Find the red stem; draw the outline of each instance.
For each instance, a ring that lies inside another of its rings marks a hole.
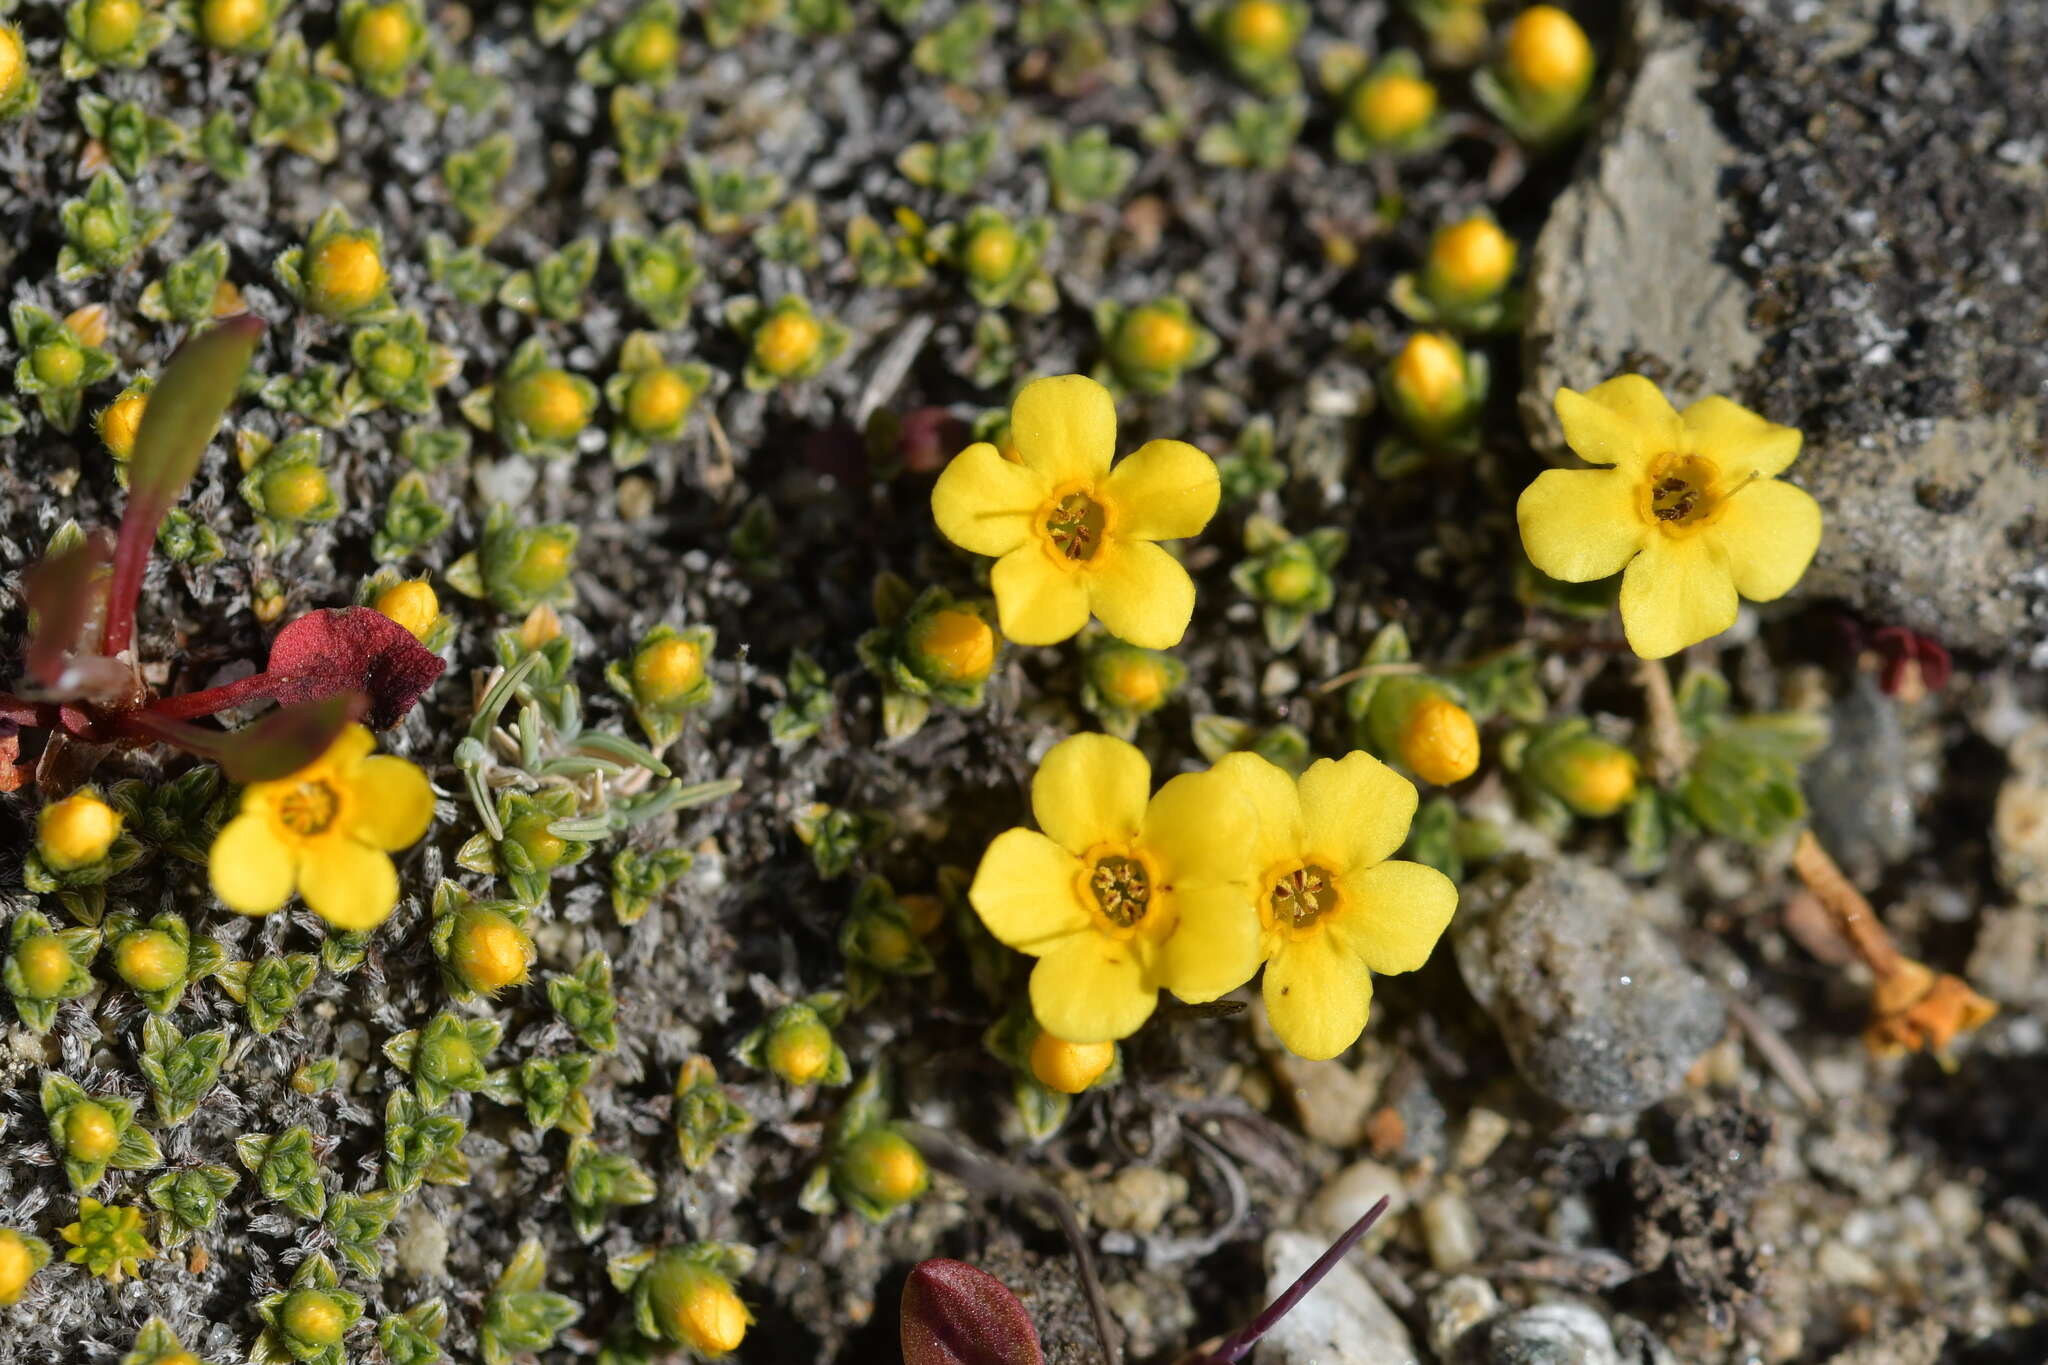
[[[1261,1336],[1270,1329],[1323,1279],[1366,1233],[1389,1206],[1389,1197],[1383,1196],[1282,1294],[1250,1323],[1226,1340],[1210,1358],[1220,1365],[1232,1365],[1246,1354]]]
[[[206,717],[249,701],[272,698],[271,682],[267,673],[259,672],[239,680],[209,689],[151,701],[144,709],[156,715],[183,720]]]
[[[28,701],[9,694],[0,693],[0,720],[21,726],[55,731],[59,727],[59,708],[54,704]]]

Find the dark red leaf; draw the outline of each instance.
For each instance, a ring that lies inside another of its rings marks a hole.
[[[335,695],[342,692],[360,692],[369,698],[366,721],[374,729],[385,729],[397,724],[445,669],[445,661],[422,646],[407,629],[368,606],[313,611],[287,625],[273,641],[266,670],[267,692],[281,704]]]
[[[261,320],[244,313],[187,338],[172,355],[149,396],[128,464],[129,495],[114,559],[114,575],[109,594],[104,653],[117,654],[130,644],[135,604],[147,559],[160,523],[191,480],[247,368],[263,329]]]
[[[227,733],[143,710],[121,717],[117,725],[126,734],[153,739],[218,763],[231,780],[244,783],[277,780],[301,769],[325,752],[362,706],[366,698],[356,693],[340,693],[287,705],[238,730]]]
[[[905,1365],[1043,1365],[1044,1357],[1037,1333],[1021,1303],[1000,1280],[962,1261],[939,1258],[922,1262],[911,1271],[902,1296],[900,1330]]]
[[[100,530],[37,562],[23,574],[23,591],[34,623],[26,655],[27,676],[45,692],[62,685],[70,657],[79,649],[97,605],[98,574],[111,559],[112,538]]]

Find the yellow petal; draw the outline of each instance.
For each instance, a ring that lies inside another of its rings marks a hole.
[[[1196,588],[1186,570],[1167,552],[1149,541],[1124,540],[1120,535],[1103,546],[1087,576],[1088,604],[1110,633],[1129,643],[1151,649],[1168,649],[1180,642],[1192,617]]]
[[[1004,554],[992,568],[990,582],[997,601],[999,626],[1006,637],[1021,645],[1052,645],[1070,638],[1087,625],[1090,595],[1082,574],[1055,565],[1034,540]]]
[[[434,796],[425,773],[411,762],[392,756],[374,755],[359,762],[351,777],[350,832],[363,842],[384,850],[397,850],[410,846],[424,835],[433,817]]]
[[[1304,843],[1302,810],[1295,780],[1284,770],[1258,754],[1245,752],[1226,755],[1212,767],[1211,773],[1237,791],[1250,807],[1255,824],[1247,863],[1253,877],[1261,876],[1276,862],[1300,857]]]
[[[1329,932],[1318,932],[1287,941],[1265,965],[1263,996],[1271,1025],[1289,1050],[1309,1060],[1323,1060],[1337,1056],[1357,1040],[1367,1021],[1372,991],[1371,978],[1363,963]]]
[[[1076,887],[1081,868],[1078,859],[1043,833],[1015,827],[998,835],[985,850],[967,895],[985,926],[998,940],[1015,949],[1037,957],[1061,939],[1089,928],[1092,920],[1077,898]]]
[[[1337,935],[1372,972],[1397,973],[1417,970],[1426,962],[1449,923],[1456,908],[1457,889],[1449,878],[1432,867],[1405,861],[1385,861],[1371,867],[1352,871],[1339,878],[1342,911],[1328,921],[1328,932]]]
[[[1157,862],[1160,878],[1174,886],[1233,882],[1247,884],[1259,869],[1248,866],[1257,820],[1252,808],[1233,784],[1213,771],[1172,777],[1152,798],[1145,811],[1142,841]]]
[[[1705,532],[1721,547],[1739,594],[1754,601],[1770,601],[1782,596],[1794,586],[1810,564],[1820,540],[1823,514],[1815,499],[1804,490],[1780,480],[1763,479],[1747,485],[1730,498],[1714,525]]]
[[[1662,658],[1721,633],[1733,623],[1738,609],[1732,573],[1714,538],[1697,534],[1680,540],[1659,535],[1647,537],[1643,551],[1627,566],[1619,602],[1626,637],[1632,649],[1642,658]]]
[[[1062,741],[1045,755],[1032,782],[1032,808],[1041,828],[1055,843],[1078,856],[1096,844],[1135,842],[1145,821],[1151,780],[1150,763],[1134,745],[1101,733],[1082,733]]]
[[[375,739],[368,728],[358,723],[350,723],[344,727],[320,761],[345,767],[372,753],[375,748]]]
[[[1690,405],[1680,415],[1689,450],[1715,462],[1725,478],[1738,481],[1752,476],[1772,477],[1782,472],[1799,454],[1803,439],[1800,430],[1771,422],[1752,411],[1720,396],[1710,396]]]
[[[1116,419],[1114,403],[1106,387],[1081,374],[1038,379],[1026,385],[1018,394],[1011,408],[1011,439],[1024,466],[1035,471],[1055,486],[1078,481],[1092,483],[1108,471],[1115,449]]]
[[[1238,885],[1176,887],[1171,900],[1179,921],[1162,947],[1158,968],[1160,984],[1186,1002],[1202,1003],[1217,999],[1244,984],[1258,970],[1261,936],[1260,921],[1247,889]]]
[[[1619,469],[1551,470],[1540,474],[1520,495],[1516,511],[1524,548],[1532,565],[1549,577],[1569,582],[1589,582],[1619,573],[1640,548],[1646,529],[1636,502],[1637,480]]]
[[[936,526],[953,543],[973,553],[998,557],[1007,554],[1030,540],[1031,518],[1050,493],[1046,479],[1021,465],[1004,459],[994,445],[983,441],[966,448],[948,463],[933,487],[931,503]]]
[[[1311,765],[1300,778],[1297,789],[1302,821],[1304,853],[1331,860],[1335,872],[1368,867],[1389,858],[1406,839],[1419,801],[1414,784],[1368,753],[1355,750],[1340,760],[1322,759]]]
[[[230,910],[249,915],[271,914],[290,898],[295,883],[296,857],[294,849],[277,838],[267,818],[255,813],[237,816],[222,828],[209,849],[209,876],[215,894]]]
[[[329,924],[344,930],[361,931],[377,928],[394,911],[399,889],[395,868],[387,853],[344,836],[323,839],[304,850],[298,874],[300,894],[310,908]]]
[[[1040,958],[1031,975],[1029,989],[1033,1012],[1046,1032],[1072,1043],[1095,1043],[1120,1040],[1136,1031],[1151,1014],[1157,1003],[1157,988],[1149,981],[1133,946],[1093,932],[1071,936]]]
[[[1214,515],[1221,496],[1218,470],[1208,455],[1192,445],[1176,440],[1152,440],[1115,465],[1101,486],[1102,497],[1115,507],[1117,535],[1140,540],[1174,539],[1199,535]]]
[[[1639,374],[1617,376],[1582,394],[1568,388],[1560,388],[1553,402],[1570,448],[1589,463],[1634,470],[1658,454],[1681,449],[1682,422],[1655,384]]]

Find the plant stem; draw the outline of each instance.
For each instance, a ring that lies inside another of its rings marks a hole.
[[[1649,735],[1649,758],[1652,777],[1659,785],[1668,786],[1679,778],[1692,761],[1694,746],[1684,733],[1666,666],[1661,659],[1639,659],[1638,679],[1644,691]]]
[[[221,711],[252,701],[271,698],[271,686],[267,673],[259,672],[247,677],[212,688],[153,701],[145,708],[158,715],[173,719],[192,719],[211,716]]]
[[[1254,1344],[1312,1290],[1347,1254],[1385,1212],[1390,1202],[1388,1195],[1379,1200],[1258,1316],[1222,1343],[1211,1358],[1221,1365],[1232,1365],[1250,1351]]]

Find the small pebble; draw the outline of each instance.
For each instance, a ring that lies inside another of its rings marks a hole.
[[[1367,1252],[1382,1247],[1393,1234],[1400,1215],[1410,1204],[1407,1192],[1397,1172],[1378,1161],[1362,1160],[1351,1164],[1326,1181],[1310,1203],[1305,1216],[1305,1230],[1322,1233],[1333,1241],[1368,1211],[1383,1196],[1389,1199],[1388,1211],[1359,1244]]]
[[[1430,1349],[1440,1358],[1449,1359],[1453,1350],[1467,1334],[1502,1311],[1501,1300],[1488,1281],[1477,1276],[1461,1275],[1447,1280],[1429,1295],[1426,1306]]]
[[[1446,1272],[1460,1269],[1477,1261],[1480,1245],[1480,1234],[1475,1213],[1469,1201],[1458,1190],[1445,1189],[1431,1196],[1423,1203],[1420,1210],[1423,1232],[1432,1264],[1437,1270]]]
[[[1474,1170],[1484,1165],[1512,1130],[1511,1120],[1498,1112],[1482,1106],[1473,1108],[1467,1115],[1464,1127],[1453,1154],[1453,1165],[1460,1170]]]

